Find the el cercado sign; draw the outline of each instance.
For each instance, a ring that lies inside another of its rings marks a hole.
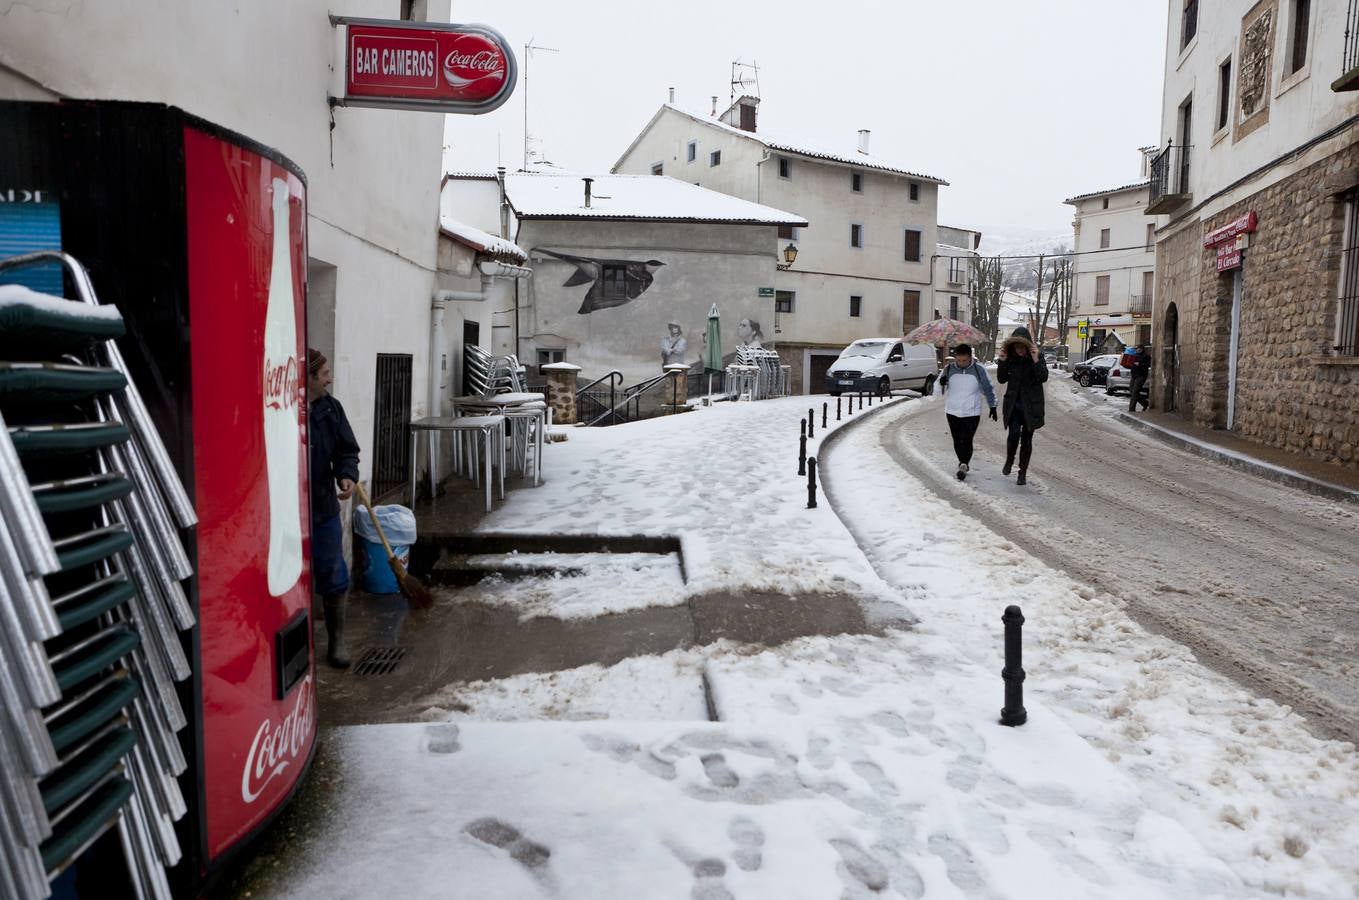
[[[498,108],[511,97],[517,78],[517,65],[512,51],[502,34],[484,25],[417,22],[334,17],[331,24],[345,26],[345,97],[331,99],[332,105],[401,109],[459,114],[482,114]]]

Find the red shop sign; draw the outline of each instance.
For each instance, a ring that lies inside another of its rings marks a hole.
[[[510,98],[517,79],[517,64],[506,38],[488,26],[331,17],[332,24],[345,26],[345,97],[332,99],[332,105],[389,108],[457,114],[480,114],[494,110]]]
[[[1242,251],[1237,247],[1236,242],[1220,244],[1216,251],[1216,272],[1223,272],[1240,267],[1242,263]]]
[[[1252,233],[1256,232],[1258,219],[1256,211],[1252,210],[1229,223],[1211,232],[1204,238],[1203,247],[1209,248],[1233,239],[1242,234]]]

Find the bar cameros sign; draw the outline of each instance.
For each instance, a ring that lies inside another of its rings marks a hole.
[[[332,24],[345,27],[345,97],[332,99],[332,105],[404,109],[459,114],[482,114],[498,108],[511,97],[517,78],[517,65],[512,51],[502,34],[486,26],[331,17]]]
[[[1249,235],[1257,230],[1258,218],[1256,211],[1252,210],[1224,226],[1214,230],[1206,235],[1203,240],[1204,248],[1215,250],[1215,267],[1217,272],[1229,271],[1242,266],[1242,252],[1248,245]]]

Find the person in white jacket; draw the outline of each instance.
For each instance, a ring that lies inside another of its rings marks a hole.
[[[971,347],[966,344],[958,344],[953,351],[953,361],[946,366],[938,381],[943,396],[946,415],[958,461],[956,476],[960,482],[966,479],[973,453],[973,439],[981,418],[983,397],[989,407],[989,417],[997,421],[996,397],[990,378],[984,367],[974,360]]]

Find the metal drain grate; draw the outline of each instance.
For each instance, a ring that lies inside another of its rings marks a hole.
[[[351,670],[351,674],[362,676],[372,676],[389,674],[396,670],[407,654],[407,648],[401,647],[372,647],[363,651],[360,657]]]

